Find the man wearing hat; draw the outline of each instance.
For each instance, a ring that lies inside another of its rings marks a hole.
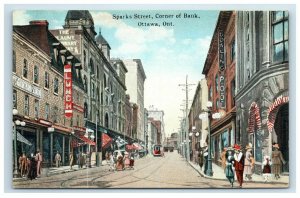
[[[246,145],[245,162],[244,167],[245,179],[247,180],[251,180],[252,178],[253,171],[254,161],[252,153],[252,145],[253,144],[249,143]]]
[[[234,148],[235,152],[234,157],[234,165],[237,179],[239,183],[239,187],[242,188],[243,179],[244,163],[244,155],[241,150],[241,146],[236,144],[235,144],[233,148]]]
[[[272,172],[275,176],[276,179],[280,178],[279,174],[281,173],[282,162],[284,164],[286,163],[280,150],[279,151],[279,146],[276,142],[273,146],[274,149],[272,153]]]
[[[41,176],[41,172],[43,171],[41,171],[42,159],[42,154],[41,154],[39,149],[37,149],[35,159],[36,157],[37,165],[37,177],[40,177]]]

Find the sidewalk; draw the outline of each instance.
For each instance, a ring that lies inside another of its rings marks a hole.
[[[213,176],[208,176],[204,174],[204,165],[200,171],[200,167],[199,165],[192,162],[189,162],[190,166],[196,170],[201,176],[206,178],[218,180],[225,180],[227,181],[224,171],[222,168],[222,167],[215,165],[217,164],[212,163]],[[274,177],[270,178],[269,179],[268,183],[277,183],[288,184],[289,182],[289,176],[286,176],[280,175],[280,177],[277,181]],[[265,183],[262,175],[254,174],[252,176],[252,180],[245,180],[244,178],[244,182],[259,183]],[[236,178],[235,179],[236,181]]]

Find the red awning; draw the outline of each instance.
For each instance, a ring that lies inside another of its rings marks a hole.
[[[111,145],[109,144],[111,144],[113,139],[111,137],[104,133],[102,133],[102,148],[107,148],[107,147]]]
[[[96,145],[95,142],[89,139],[84,136],[79,136],[81,140],[82,140],[88,144],[91,145]]]

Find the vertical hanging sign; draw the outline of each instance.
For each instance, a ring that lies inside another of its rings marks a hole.
[[[224,72],[225,68],[225,50],[224,35],[223,31],[219,31],[219,63],[220,79],[219,77],[220,83],[220,108],[225,109],[226,107],[226,92],[225,94],[226,88],[226,84]]]
[[[70,118],[72,117],[72,109],[73,111],[72,102],[72,78],[71,65],[68,64],[64,66],[64,99],[65,113],[65,117]]]

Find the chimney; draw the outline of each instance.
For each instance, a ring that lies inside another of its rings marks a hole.
[[[47,26],[47,29],[49,24],[47,20],[34,20],[29,22],[30,25],[34,25]]]

